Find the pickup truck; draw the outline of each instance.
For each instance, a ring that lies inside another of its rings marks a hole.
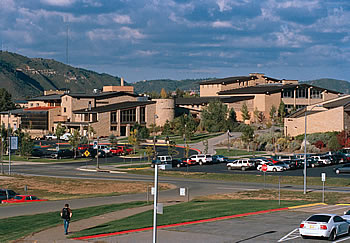
[[[64,133],[61,137],[60,135],[60,139],[63,140],[68,141],[70,139],[71,135],[70,133]],[[50,140],[56,140],[57,138],[58,137],[54,134],[47,134],[49,135],[45,135],[45,139]]]
[[[118,146],[114,148],[109,149],[111,150],[109,151],[114,155],[125,155],[129,154],[133,152],[133,149],[132,148],[128,148],[125,146]]]

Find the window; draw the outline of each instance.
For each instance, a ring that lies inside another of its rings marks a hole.
[[[84,118],[83,121],[89,121],[89,114],[83,114]]]
[[[145,116],[146,111],[146,107],[140,107],[140,122],[143,123],[146,121]]]
[[[284,90],[282,93],[282,98],[294,98],[294,90]]]
[[[308,94],[307,89],[297,89],[296,92],[296,98],[307,98],[308,96]]]
[[[66,112],[66,107],[64,107],[64,112]]]
[[[117,126],[111,126],[110,129],[110,131],[117,131]]]
[[[97,113],[93,113],[92,116],[92,122],[96,122],[97,120]]]
[[[310,94],[311,92],[311,97],[309,98],[314,99],[322,99],[322,92],[320,90],[312,89],[311,88]]]
[[[134,109],[122,110],[121,113],[121,123],[132,123],[136,122],[136,108],[132,108]]]
[[[110,122],[113,123],[117,123],[117,112],[111,112],[110,118]]]

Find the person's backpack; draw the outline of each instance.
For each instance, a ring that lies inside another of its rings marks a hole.
[[[68,208],[63,208],[62,211],[62,217],[61,215],[62,219],[69,219],[70,218],[70,214]]]

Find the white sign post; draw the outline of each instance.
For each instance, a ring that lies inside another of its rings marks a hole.
[[[157,241],[157,207],[158,201],[157,203],[158,195],[158,166],[159,165],[155,164],[155,170],[154,187],[154,201],[153,218],[153,243],[156,243]]]
[[[180,188],[180,196],[186,196],[186,188]]]
[[[324,203],[324,199],[325,189],[326,173],[321,173],[321,175],[323,186],[322,201],[322,203]]]

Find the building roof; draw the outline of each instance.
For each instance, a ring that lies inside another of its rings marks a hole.
[[[324,107],[328,109],[335,108],[341,106],[345,106],[350,103],[350,95],[346,95],[348,96],[341,97],[333,100],[328,101],[323,104],[323,108]]]
[[[102,106],[91,108],[91,110],[86,109],[82,109],[73,111],[74,114],[78,114],[97,113],[101,113],[118,110],[133,108],[140,106],[143,106],[156,103],[157,102],[151,101],[127,101],[129,102],[124,102],[118,103]]]
[[[57,100],[61,100],[61,96],[62,98],[63,94],[52,94],[50,95],[39,96],[37,97],[29,98],[28,101],[44,101]]]
[[[183,98],[176,98],[175,100],[175,104],[178,105],[198,105],[207,104],[215,100],[219,100],[224,103],[232,103],[247,100],[252,99],[255,97],[253,96],[240,96],[224,97],[214,96],[212,97],[203,97]]]
[[[247,76],[238,76],[225,78],[219,79],[208,80],[200,82],[200,85],[211,84],[225,84],[223,85],[230,84],[245,81],[253,80],[258,79],[258,77],[254,75],[251,75]],[[265,76],[263,76],[267,81],[282,82],[281,80]]]
[[[3,114],[8,115],[6,114],[11,113],[13,115],[22,115],[32,113],[39,114],[43,114],[48,112],[48,109],[43,110],[41,109],[34,109],[30,110],[26,109],[13,109],[15,110],[5,111],[0,112],[0,114]]]
[[[124,96],[125,95],[127,96],[138,97],[138,95],[129,93],[127,92],[103,92],[99,93],[93,93],[89,94],[85,93],[70,93],[64,94],[75,98],[93,98],[97,100],[106,99],[114,97]]]
[[[25,108],[22,110],[27,111],[43,111],[47,110],[46,111],[57,108],[60,108],[60,106],[50,106],[48,107],[37,107]]]
[[[226,90],[218,92],[219,95],[238,94],[262,94],[267,93],[265,94],[272,93],[277,93],[282,91],[286,89],[290,89],[307,88],[311,87],[316,90],[326,91],[330,93],[340,94],[340,92],[330,90],[316,86],[311,85],[302,83],[304,84],[284,84],[286,85],[278,84],[268,84],[252,86],[245,87],[228,90]]]

